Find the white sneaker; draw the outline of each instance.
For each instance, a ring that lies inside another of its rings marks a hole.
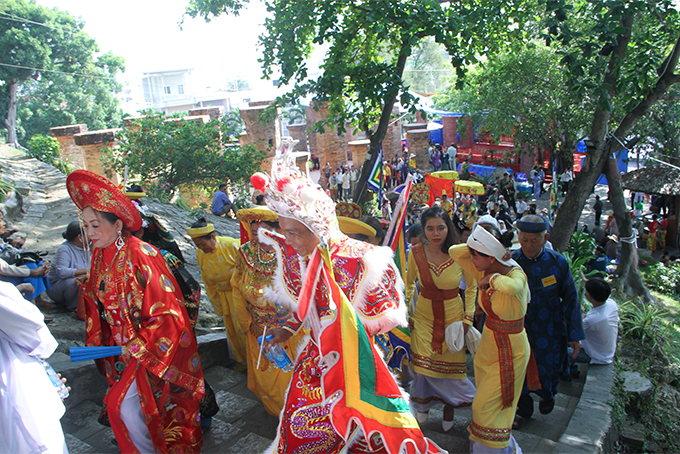
[[[423,412],[417,411],[416,414],[416,418],[418,423],[421,424],[425,423],[428,419],[428,412]]]

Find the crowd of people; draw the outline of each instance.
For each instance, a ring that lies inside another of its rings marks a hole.
[[[577,363],[611,364],[615,350],[618,313],[605,278],[597,276],[586,281],[586,298],[594,307],[585,317],[566,258],[551,248],[549,214],[518,194],[515,181],[507,173],[489,183],[478,198],[444,193],[430,206],[409,203],[407,215],[409,251],[405,271],[396,267],[391,249],[382,246],[386,225],[375,218],[339,219],[335,203],[350,201],[361,171],[352,167],[333,170],[327,162],[317,183],[300,171],[291,155],[278,151],[269,174],[252,175],[255,205],[237,210],[223,185],[216,191],[211,212],[219,217],[233,215],[241,224],[241,238],[222,237],[207,218],[199,218],[186,232],[193,241],[204,287],[215,313],[222,316],[233,359],[247,369],[248,385],[269,413],[280,418],[276,437],[269,452],[381,452],[413,446],[420,452],[442,452],[420,429],[435,402],[443,402],[442,430],[453,428],[455,408],[471,407],[470,452],[522,452],[511,431],[520,429],[533,414],[536,401],[541,414],[552,413],[560,379],[578,375]],[[82,217],[68,225],[51,267],[39,263],[18,275],[17,287],[0,285],[0,308],[26,324],[26,336],[9,335],[17,341],[1,351],[0,361],[7,363],[6,351],[44,359],[55,347],[36,307],[23,303],[46,290],[53,301],[68,310],[84,310],[86,347],[121,347],[118,353],[95,360],[108,385],[101,421],[111,426],[120,452],[201,452],[203,434],[220,407],[203,374],[194,331],[199,313],[201,286],[185,268],[183,255],[167,231],[139,200],[139,186],[124,192],[104,178],[87,171],[77,171],[68,176],[67,188]],[[38,417],[32,408],[23,410],[27,429],[5,428],[2,441],[11,448],[35,443],[53,447],[48,452],[66,452],[63,435],[53,424],[63,413],[62,402],[52,399],[50,411]],[[404,364],[408,392],[401,390],[382,358],[374,355],[371,338],[410,328],[409,361]],[[402,183],[408,172],[408,161],[398,156],[383,168],[386,188]],[[432,170],[448,170],[458,159],[455,144],[445,150],[431,146]],[[365,396],[365,373],[352,376],[354,370],[372,371],[374,395]],[[536,169],[534,197],[540,198],[542,169]],[[11,334],[18,325],[4,318],[0,331]],[[468,378],[468,355],[474,355],[474,383]],[[45,287],[40,291],[24,279],[39,278]],[[51,420],[41,428],[31,428],[41,417]],[[0,261],[0,274],[12,266]],[[12,411],[3,400],[2,416]],[[561,179],[566,192],[570,179]],[[374,411],[356,412],[369,405]]]

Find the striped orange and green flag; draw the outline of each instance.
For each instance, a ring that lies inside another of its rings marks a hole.
[[[395,205],[394,213],[384,239],[383,246],[388,246],[393,250],[395,263],[400,272],[403,280],[406,275],[406,245],[405,238],[406,216],[408,202],[412,186],[413,176],[409,175],[406,180],[400,195]]]
[[[344,293],[333,278],[328,263],[317,248],[309,263],[307,273],[313,273],[304,280],[311,283],[302,287],[299,309],[301,318],[314,309],[314,292],[318,284],[327,291],[331,304],[335,309],[333,318],[323,327],[318,324],[320,332],[315,333],[320,353],[327,367],[321,378],[324,401],[332,404],[331,419],[334,430],[347,441],[353,440],[357,430],[361,429],[372,449],[383,447],[390,454],[405,452],[422,454],[445,452],[424,436],[403,395],[401,390],[371,342],[362,322]]]

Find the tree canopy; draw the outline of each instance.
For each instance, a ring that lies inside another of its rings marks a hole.
[[[34,1],[20,0],[7,0],[0,6],[0,52],[3,56],[0,72],[0,111],[5,118],[9,142],[18,145],[19,139],[27,139],[36,134],[48,134],[50,127],[76,123],[86,123],[91,130],[119,126],[122,115],[115,94],[121,88],[115,77],[125,69],[123,59],[110,53],[96,56],[99,51],[96,41],[83,31],[84,23],[65,12],[39,6]]]
[[[265,157],[265,153],[257,150],[253,145],[241,147],[224,142],[229,136],[230,126],[219,120],[212,120],[206,123],[196,120],[186,120],[182,118],[166,118],[164,113],[144,112],[144,116],[126,124],[117,137],[118,144],[111,143],[103,158],[105,169],[122,174],[127,170],[131,175],[139,175],[147,187],[160,189],[168,193],[172,193],[181,186],[186,184],[212,186],[229,181],[239,184],[260,169],[260,165]]]
[[[474,67],[461,90],[452,83],[443,94],[435,96],[435,105],[441,109],[466,112],[474,122],[495,137],[502,135],[514,136],[515,148],[529,155],[537,150],[549,150],[560,162],[558,166],[560,170],[573,165],[573,152],[577,142],[585,136],[589,118],[594,108],[587,98],[574,97],[566,84],[565,75],[559,64],[559,55],[539,42],[529,42],[525,47],[513,50],[504,50],[489,56],[488,61]]]
[[[479,55],[496,42],[523,37],[522,19],[530,10],[526,8],[508,8],[507,2],[494,0],[484,3],[483,8],[472,1],[446,3],[430,0],[374,0],[370,2],[338,0],[266,0],[269,16],[265,18],[266,31],[260,38],[263,49],[262,65],[265,78],[277,78],[284,86],[290,86],[290,91],[275,102],[280,107],[298,103],[301,98],[312,97],[314,107],[325,104],[330,112],[329,116],[315,125],[317,131],[329,126],[342,133],[348,123],[364,132],[372,143],[354,197],[360,204],[363,200],[368,174],[386,133],[394,104],[398,99],[404,107],[413,109],[415,98],[406,91],[403,78],[407,59],[424,38],[431,37],[446,49],[453,69],[462,79],[467,65],[476,61]],[[200,16],[208,19],[223,13],[237,14],[247,4],[247,0],[191,0],[186,12],[193,17]],[[319,75],[310,75],[307,59],[314,47],[328,47]]]

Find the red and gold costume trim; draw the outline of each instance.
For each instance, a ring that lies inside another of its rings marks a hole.
[[[509,335],[522,333],[524,330],[524,317],[514,320],[503,320],[498,317],[493,310],[491,300],[491,296],[495,290],[491,288],[481,292],[481,303],[487,315],[485,327],[493,332],[495,341],[498,349],[501,386],[502,410],[512,405],[514,398],[514,389],[515,381],[512,346]],[[530,389],[540,389],[540,381],[537,388],[534,380],[529,378],[532,362],[536,381],[538,378],[535,361],[532,352],[531,356],[527,378]],[[490,281],[492,284],[496,275]]]
[[[454,363],[446,361],[437,361],[427,356],[424,356],[411,352],[412,364],[414,367],[418,367],[440,373],[462,375],[467,373],[466,363]]]
[[[480,439],[485,440],[491,442],[509,442],[511,433],[511,427],[505,428],[492,428],[481,426],[474,422],[474,419],[470,424],[469,429],[470,433]]]

